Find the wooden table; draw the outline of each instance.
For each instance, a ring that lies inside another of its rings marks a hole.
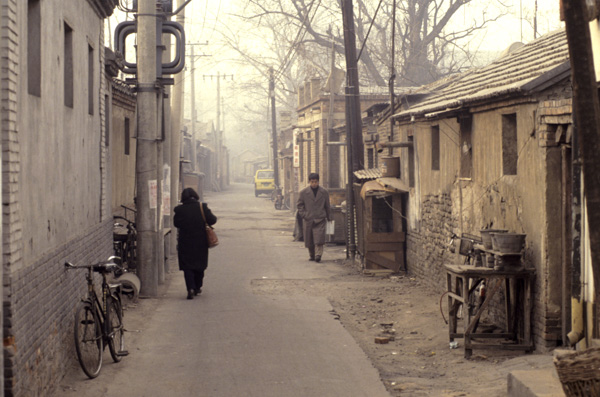
[[[534,270],[521,267],[508,267],[503,270],[465,265],[445,265],[447,273],[447,286],[449,321],[449,337],[451,343],[456,338],[464,338],[465,358],[470,357],[474,348],[517,350],[533,351],[533,344],[531,338],[532,281],[535,274]],[[497,292],[503,285],[505,289],[505,327],[502,333],[476,333],[476,328],[482,315]],[[469,295],[476,293],[469,288],[480,279],[486,280],[487,293],[483,302],[475,313],[471,314],[469,308]],[[458,313],[461,305],[463,306],[462,313],[464,324],[463,333],[457,333]],[[523,292],[522,299],[518,299],[519,286]],[[473,339],[485,339],[486,344]]]

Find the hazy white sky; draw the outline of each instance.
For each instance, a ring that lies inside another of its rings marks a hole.
[[[502,17],[495,23],[491,24],[483,36],[482,49],[491,50],[503,50],[515,42],[522,42],[526,43],[533,40],[533,18],[535,6],[535,0],[511,0],[503,2],[511,6],[509,14]],[[563,26],[559,17],[559,0],[537,0],[537,27],[538,37],[544,34],[557,29]],[[476,0],[479,4],[489,2]]]
[[[198,117],[203,121],[216,120],[216,79],[211,80],[208,76],[218,74],[233,74],[233,80],[221,81],[221,95],[224,99],[223,108],[225,116],[225,134],[232,129],[240,130],[241,118],[245,111],[244,100],[249,101],[241,87],[246,80],[265,81],[258,71],[248,65],[232,62],[233,54],[219,44],[219,31],[225,27],[236,28],[240,21],[230,14],[239,13],[248,0],[193,0],[186,8],[186,42],[191,43],[208,43],[208,45],[199,45],[195,47],[195,53],[208,55],[195,60]],[[498,15],[501,3],[510,6],[508,14],[488,25],[487,29],[464,43],[472,51],[501,52],[515,42],[521,41],[526,43],[533,39],[533,17],[536,0],[474,0],[456,14],[449,29],[460,30],[461,26],[469,25],[474,18],[481,19],[482,15],[490,16]],[[559,20],[559,0],[537,0],[538,36],[563,26]],[[189,118],[189,77],[190,65],[189,58],[184,75],[185,82],[184,89],[187,93],[185,115]],[[254,99],[250,106],[264,108],[264,117],[266,121],[268,102],[265,94],[264,101]],[[125,15],[117,11],[115,17],[111,18],[110,26],[113,31],[117,22],[125,19]],[[260,47],[260,41],[255,44]],[[379,0],[372,0],[374,4]]]

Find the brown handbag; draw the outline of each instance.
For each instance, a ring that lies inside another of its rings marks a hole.
[[[219,241],[215,231],[214,230],[211,226],[207,224],[204,212],[202,203],[200,203],[200,207],[202,216],[205,223],[207,239],[208,248],[212,248],[217,246],[219,243]]]

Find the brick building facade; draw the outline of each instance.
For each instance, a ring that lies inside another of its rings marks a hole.
[[[461,263],[465,258],[450,252],[447,245],[452,235],[465,233],[476,235],[484,228],[502,228],[514,232],[527,234],[524,262],[526,266],[535,269],[533,331],[536,348],[543,351],[561,344],[561,277],[566,248],[570,235],[570,223],[562,216],[561,199],[570,187],[564,183],[565,171],[560,165],[570,155],[571,103],[570,72],[565,31],[557,31],[544,36],[495,61],[487,67],[443,80],[404,95],[400,98],[401,108],[392,116],[398,128],[393,137],[395,142],[413,142],[412,146],[393,149],[394,156],[400,156],[401,178],[410,189],[407,210],[407,263],[409,272],[418,276],[442,293],[447,289],[444,264]],[[490,312],[491,319],[502,317],[502,307],[499,300]],[[379,128],[389,128],[389,116],[378,119]]]
[[[75,2],[56,0],[2,1],[0,24],[2,37],[0,78],[2,155],[2,215],[4,396],[49,395],[63,376],[69,363],[74,359],[73,334],[73,309],[86,290],[82,273],[65,271],[63,262],[88,263],[104,259],[112,253],[112,221],[110,203],[110,173],[105,121],[106,81],[104,77],[104,20],[116,8],[116,0],[88,0]]]

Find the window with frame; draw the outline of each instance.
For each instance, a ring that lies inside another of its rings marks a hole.
[[[460,159],[460,177],[465,178],[471,178],[472,174],[472,116],[468,115],[459,118],[460,128],[460,148],[461,154]]]
[[[40,97],[41,95],[41,4],[40,0],[29,0],[28,3],[27,26],[27,61],[28,93],[32,95]]]
[[[367,168],[369,169],[373,169],[374,167],[374,149],[372,148],[368,148],[367,151]]]
[[[414,141],[414,137],[411,135],[408,136],[408,141],[414,143],[408,149],[408,177],[409,187],[415,187],[415,156]]]
[[[431,126],[431,170],[440,170],[440,134],[439,125]]]
[[[104,115],[105,127],[105,146],[108,147],[110,142],[111,124],[110,122],[111,118],[111,112],[110,99],[109,95],[105,95],[104,97],[105,109]]]
[[[311,140],[311,132],[310,129],[307,133],[307,143],[306,141],[307,147],[307,175],[311,175],[309,174],[312,173],[312,146],[313,142]]]
[[[88,44],[88,114],[93,116],[94,112],[94,50],[92,46]]]
[[[124,154],[126,155],[130,155],[130,119],[127,117],[125,117],[124,122]]]
[[[502,175],[516,175],[517,173],[518,154],[517,137],[517,122],[516,113],[502,115]]]
[[[316,127],[314,136],[315,136],[315,164],[315,172],[318,173],[320,172],[320,157],[319,142],[320,136],[319,132],[319,128],[317,128]]]
[[[64,105],[73,109],[74,103],[74,81],[73,58],[73,30],[65,21],[64,26]]]

